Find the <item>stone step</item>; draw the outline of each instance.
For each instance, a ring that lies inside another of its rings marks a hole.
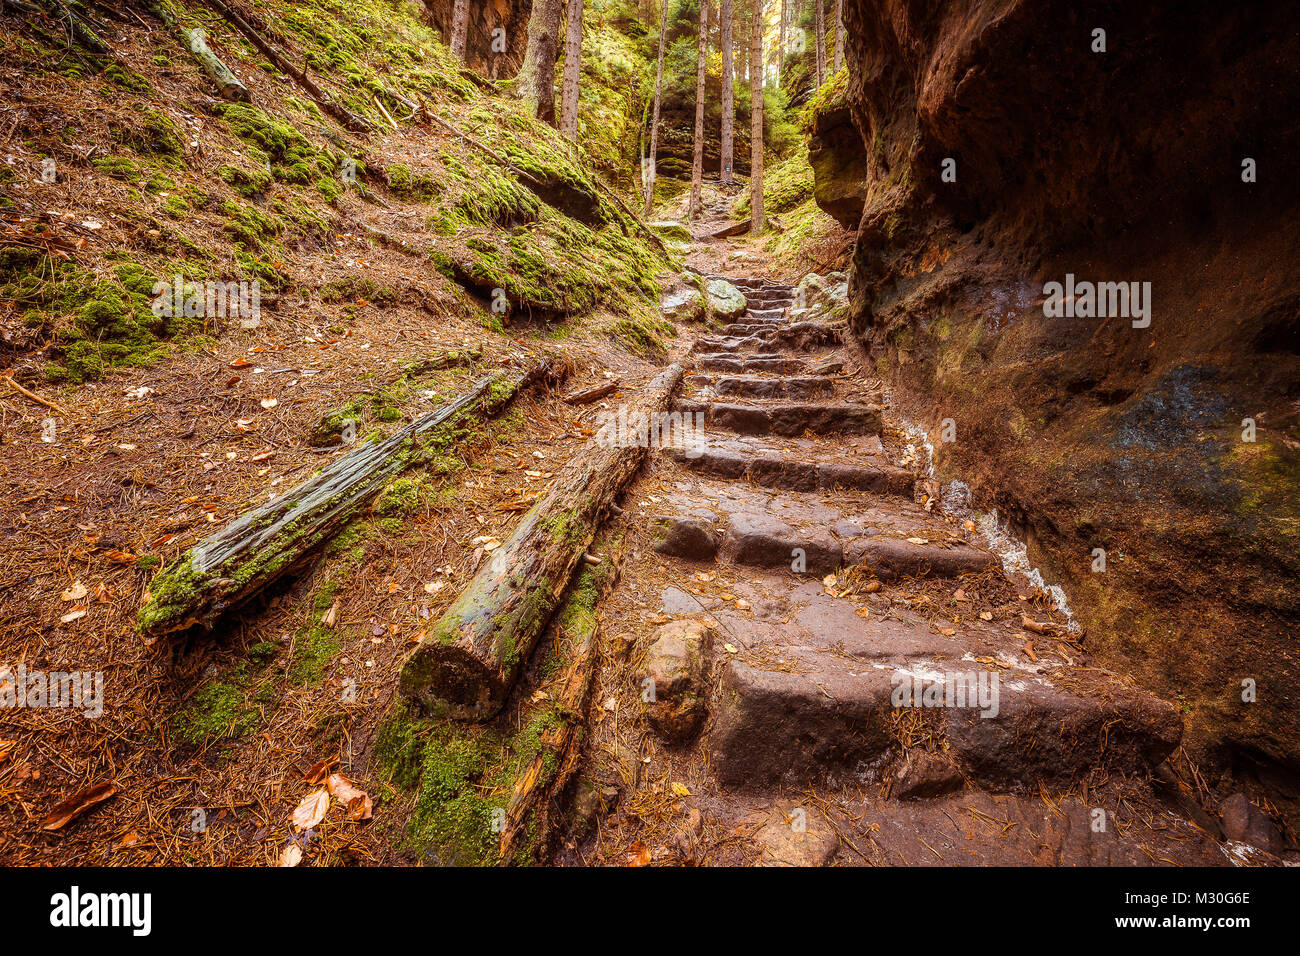
[[[832,462],[812,460],[774,448],[749,448],[738,440],[707,440],[690,449],[668,448],[667,453],[686,467],[701,474],[713,477],[749,481],[764,487],[797,491],[829,490],[835,488],[866,491],[878,494],[911,497],[916,476],[910,472],[882,461]]]
[[[676,408],[684,412],[703,412],[706,423],[745,435],[775,435],[795,436],[810,432],[814,434],[879,434],[882,424],[879,406],[860,404],[823,404],[806,402],[760,406],[717,402],[701,403],[686,399],[678,402]]]
[[[729,515],[720,554],[732,563],[754,567],[789,569],[796,552],[804,555],[804,572],[818,577],[845,567],[860,565],[870,567],[879,580],[890,582],[903,577],[950,577],[999,569],[999,563],[994,555],[961,542],[915,545],[900,539],[865,532],[859,535],[842,534],[826,526],[795,525],[767,511],[736,511]],[[906,545],[903,549],[892,547],[895,542]]]
[[[700,353],[697,357],[701,368],[740,373],[766,372],[777,373],[794,373],[803,372],[806,368],[806,364],[803,360],[780,354],[755,354],[739,355],[728,353]]]
[[[747,323],[744,317],[740,320],[724,326],[724,330],[728,335],[745,336],[759,334],[770,334],[775,329],[783,327],[783,323],[778,320],[764,321],[758,321]]]
[[[697,339],[692,347],[693,351],[707,353],[738,352],[748,348],[754,348],[769,345],[767,338],[757,335],[730,335],[726,336],[703,336]]]
[[[755,376],[708,376],[694,376],[688,384],[711,388],[717,395],[766,399],[810,399],[832,396],[834,389],[833,379],[817,376],[790,376],[778,378],[767,378]]]
[[[754,308],[750,307],[741,316],[739,320],[780,320],[784,318],[785,310],[778,308]]]
[[[723,670],[718,710],[708,735],[712,767],[721,786],[738,789],[796,788],[858,778],[868,766],[882,761],[899,745],[890,728],[900,712],[914,708],[947,743],[949,759],[971,780],[995,792],[1044,783],[1064,787],[1096,768],[1128,773],[1149,772],[1169,755],[1181,740],[1182,724],[1176,708],[1094,668],[1062,667],[1053,677],[1026,671],[988,668],[974,661],[917,659],[858,660],[847,654],[785,646],[767,650],[781,653],[779,670],[756,659],[731,660]],[[887,620],[873,644],[885,648],[890,640]]]

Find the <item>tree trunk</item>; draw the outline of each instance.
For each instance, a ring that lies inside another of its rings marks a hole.
[[[663,70],[668,12],[670,0],[661,0],[662,7],[655,92],[652,121],[644,213],[644,218],[649,218],[653,210],[661,104]]]
[[[701,0],[699,30],[697,50],[697,80],[692,177],[688,211],[688,221],[694,222],[701,214],[704,140],[705,89],[707,61],[707,40],[708,0]]]
[[[568,0],[567,32],[565,46],[565,59],[562,88],[561,133],[571,142],[577,142],[578,125],[579,85],[580,81],[582,34],[583,0]]]
[[[466,60],[467,39],[469,18],[469,0],[455,0],[451,24],[450,49],[452,54],[462,61]]]
[[[418,465],[456,439],[457,429],[476,417],[495,414],[522,388],[551,376],[554,370],[547,361],[511,378],[500,372],[479,381],[472,389],[453,402],[419,418],[381,443],[366,442],[330,463],[321,472],[279,497],[249,510],[172,562],[149,586],[149,597],[139,610],[138,627],[143,637],[154,638],[198,626],[210,629],[222,612],[241,604],[311,556],[402,471]]]
[[[528,24],[528,38],[524,61],[516,78],[516,95],[528,103],[535,117],[553,126],[556,126],[555,103],[555,68],[558,51],[558,35],[563,0],[535,0]]]
[[[741,36],[740,44],[742,51],[748,51],[749,45],[750,15],[744,15],[740,18],[739,25]],[[739,65],[740,74],[739,78],[742,83],[749,83],[749,58],[747,53],[737,58]],[[748,0],[751,12],[753,4],[757,0]]]
[[[844,62],[845,29],[843,23],[843,0],[835,0],[835,13],[834,22],[836,45],[834,64],[834,72],[838,72],[842,69]]]
[[[734,140],[733,29],[733,17],[732,0],[721,0],[720,11],[720,42],[722,58],[720,78],[721,86],[721,138],[720,181],[727,183],[733,182],[734,152]]]
[[[816,85],[819,89],[826,81],[826,38],[824,4],[824,0],[816,0],[815,29],[816,55],[815,59],[816,65]]]
[[[754,9],[750,53],[751,93],[751,235],[761,235],[765,222],[763,198],[764,146],[763,141],[763,118],[764,108],[763,97],[764,77],[762,61],[762,0],[752,0]]]
[[[780,86],[786,49],[786,38],[788,18],[788,0],[780,0],[780,14],[778,36],[777,63],[777,71],[776,82],[779,89]]]
[[[399,685],[402,694],[424,709],[461,717],[488,719],[500,709],[566,589],[572,575],[615,498],[644,462],[650,442],[644,435],[594,438],[558,476],[548,493],[520,521],[513,533],[483,564],[463,592],[416,647],[401,669]],[[647,423],[666,407],[681,377],[682,367],[676,364],[663,371],[644,388],[642,400],[625,416],[630,429]]]

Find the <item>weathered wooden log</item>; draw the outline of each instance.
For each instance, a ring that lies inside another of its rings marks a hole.
[[[599,602],[618,581],[617,565],[609,572],[587,569],[575,575],[552,630],[559,658],[567,662],[559,693],[544,705],[552,707],[558,719],[541,733],[538,750],[514,783],[501,836],[500,857],[506,863],[538,862],[555,832],[554,808],[581,760],[581,745],[587,721],[596,660]],[[520,851],[526,851],[523,859],[518,858]]]
[[[400,676],[400,691],[424,710],[485,720],[500,709],[582,557],[616,497],[641,466],[657,431],[648,429],[649,422],[666,408],[683,372],[676,363],[659,374],[644,389],[636,406],[618,417],[628,428],[604,428],[559,475],[547,495],[526,513],[508,540],[490,556],[454,603],[405,661]]]
[[[152,582],[138,618],[138,629],[146,639],[197,627],[209,628],[222,613],[242,603],[311,556],[402,471],[431,459],[459,438],[459,429],[471,420],[495,414],[523,388],[549,378],[555,366],[545,359],[519,374],[495,373],[482,379],[455,401],[423,416],[382,442],[366,443],[335,460],[316,475],[281,496],[243,513],[220,531],[199,542],[165,568]]]
[[[186,28],[176,18],[168,6],[161,0],[154,0],[149,5],[149,10],[167,26],[217,87],[221,96],[226,99],[247,102],[252,99],[246,87],[207,45],[204,30]]]
[[[575,405],[586,404],[613,393],[622,387],[620,379],[615,379],[606,383],[586,389],[573,392],[563,398],[565,404]]]

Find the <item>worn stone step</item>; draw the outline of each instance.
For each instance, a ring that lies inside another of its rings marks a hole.
[[[696,340],[693,346],[693,351],[701,353],[738,352],[748,348],[757,348],[769,344],[766,338],[758,335],[729,335],[725,336],[702,336]]]
[[[814,434],[879,434],[882,424],[879,406],[860,404],[824,404],[808,402],[765,405],[751,405],[716,402],[702,403],[684,399],[676,403],[680,411],[704,413],[706,423],[747,435],[761,435],[770,434],[795,436],[810,432]]]
[[[807,366],[803,360],[779,354],[754,354],[738,355],[730,353],[701,353],[697,356],[700,367],[706,369],[743,373],[769,372],[774,373],[796,373],[805,371]]]
[[[766,399],[810,399],[832,396],[834,389],[834,380],[820,376],[789,376],[777,378],[769,378],[753,376],[707,376],[705,382],[695,383],[711,388],[717,395]]]
[[[773,450],[751,450],[724,442],[707,442],[690,449],[668,448],[667,453],[687,467],[702,474],[725,479],[746,480],[765,487],[798,491],[827,490],[838,488],[873,492],[878,494],[911,497],[915,478],[911,472],[885,463],[839,463],[809,460]]]
[[[735,321],[749,321],[753,322],[772,321],[784,321],[785,310],[781,308],[749,308]]]
[[[783,323],[778,320],[763,320],[747,323],[742,316],[742,319],[724,326],[725,334],[732,336],[770,335],[777,329],[783,327]]]
[[[734,659],[723,670],[718,710],[708,736],[712,767],[721,786],[739,789],[800,787],[859,777],[869,765],[881,762],[898,743],[889,728],[900,712],[915,711],[947,745],[947,753],[966,777],[989,790],[1003,791],[1039,785],[1066,786],[1095,769],[1129,773],[1150,772],[1176,748],[1182,735],[1182,722],[1175,707],[1095,668],[1063,667],[1054,675],[986,667],[974,661],[914,659],[886,663],[856,660],[850,655],[779,647],[781,667]]]

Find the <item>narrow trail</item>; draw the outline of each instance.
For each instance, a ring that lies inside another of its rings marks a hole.
[[[658,450],[606,535],[625,540],[626,564],[604,611],[607,665],[599,680],[588,779],[563,862],[741,865],[904,864],[1227,864],[1227,854],[1192,818],[1196,812],[1173,777],[1149,777],[1178,745],[1183,725],[1177,709],[1098,666],[1027,580],[1010,578],[957,519],[940,514],[934,483],[921,480],[889,410],[887,392],[862,371],[866,361],[832,317],[829,297],[768,279],[707,276],[731,281],[746,295],[747,309],[720,331],[696,340],[676,409],[704,426],[694,442]]]

